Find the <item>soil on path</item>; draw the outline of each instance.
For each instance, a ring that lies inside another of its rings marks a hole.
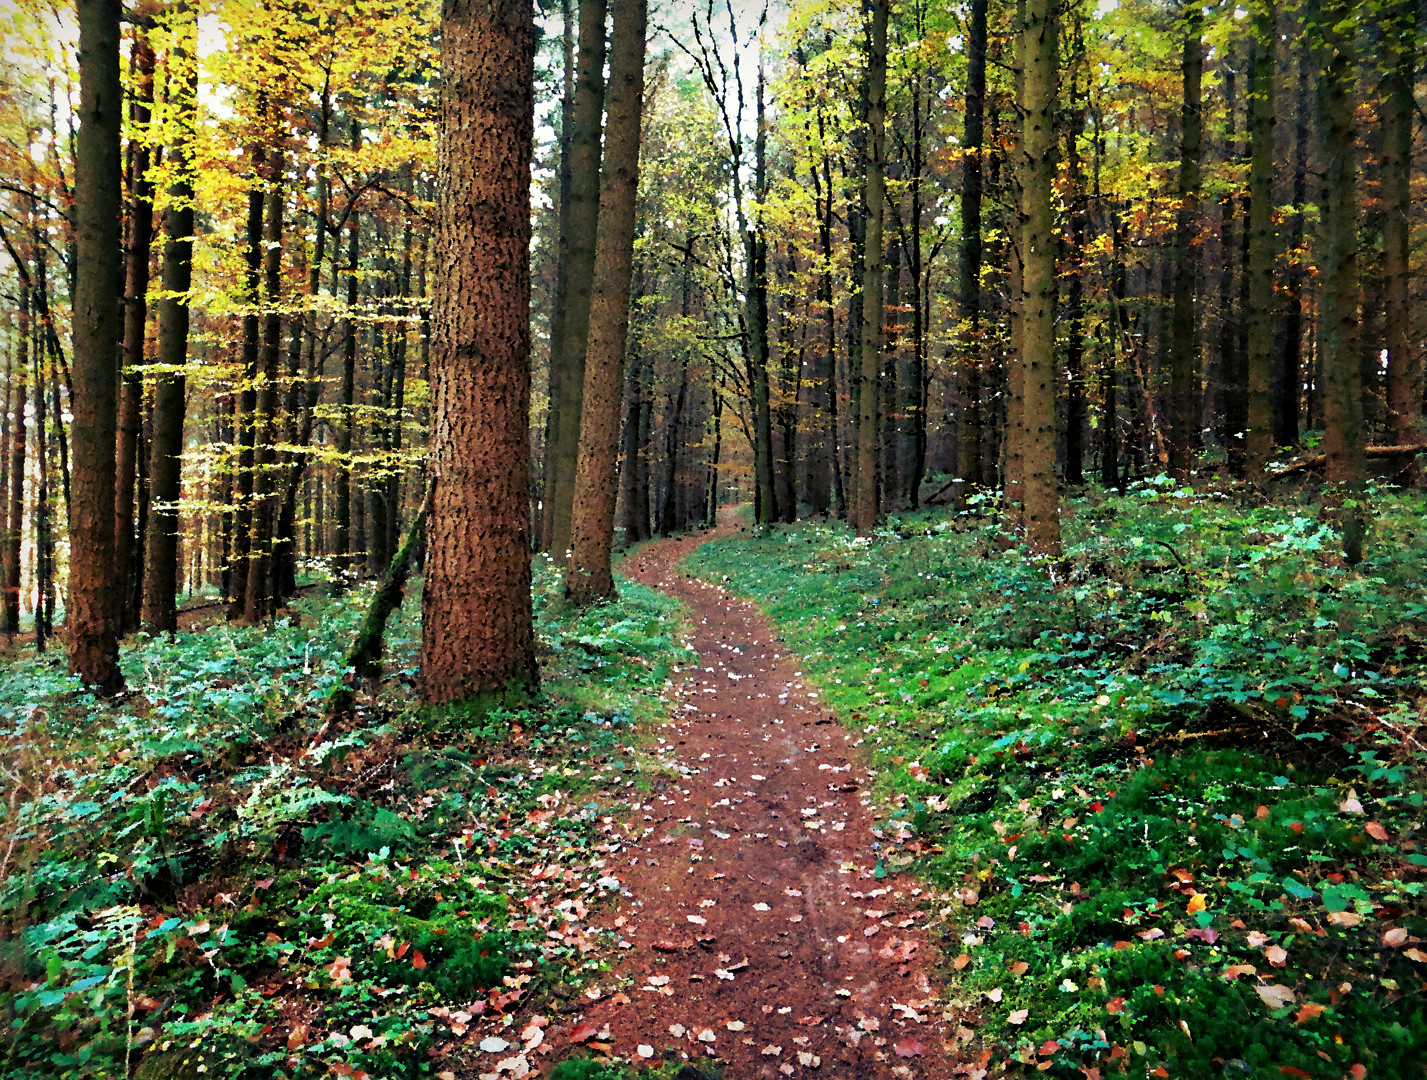
[[[626,890],[603,920],[623,938],[605,987],[634,984],[588,1001],[571,1032],[636,1062],[686,1059],[706,1072],[735,1079],[790,1076],[945,1078],[957,1072],[953,1030],[934,976],[935,947],[921,928],[931,904],[913,879],[878,873],[878,851],[863,793],[866,776],[856,741],[831,717],[755,606],[679,572],[677,564],[707,536],[657,542],[624,562],[621,573],[680,598],[691,611],[698,664],[671,693],[671,718],[654,748],[681,779],[662,783],[633,814],[627,839],[606,866]]]

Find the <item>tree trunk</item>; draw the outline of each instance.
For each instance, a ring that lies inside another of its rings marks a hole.
[[[156,56],[143,29],[136,28],[131,63],[135,82],[130,112],[137,134],[129,143],[133,172],[127,246],[127,278],[124,313],[123,366],[118,419],[115,495],[115,570],[127,579],[133,567],[135,490],[142,423],[143,378],[139,369],[143,366],[154,215],[154,189],[148,173],[152,163],[149,142]],[[133,582],[127,582],[121,597],[120,624],[122,631],[138,625],[139,612],[128,602],[134,593]]]
[[[80,123],[75,160],[76,293],[74,306],[75,392],[71,403],[76,469],[69,524],[70,562],[67,625],[69,671],[108,694],[122,689],[124,681],[118,662],[122,579],[115,571],[114,496],[121,303],[123,295],[123,266],[120,230],[122,185],[121,128],[123,101],[120,72],[120,0],[78,0],[80,96]]]
[[[976,484],[981,474],[982,436],[980,375],[982,363],[981,328],[981,275],[983,248],[981,221],[983,186],[984,106],[986,91],[987,13],[989,0],[971,0],[967,44],[967,87],[965,96],[964,147],[961,199],[962,236],[959,255],[958,314],[958,368],[956,372],[957,438],[956,476],[962,480],[957,489],[957,505],[963,505],[968,489]]]
[[[600,206],[601,124],[605,93],[604,79],[607,0],[581,0],[579,11],[579,47],[570,146],[570,196],[561,212],[555,305],[551,326],[550,411],[546,436],[542,541],[552,557],[563,562],[571,542],[574,487],[581,430],[586,354]]]
[[[1250,80],[1250,131],[1251,153],[1248,234],[1249,241],[1247,326],[1248,346],[1246,355],[1247,389],[1245,460],[1248,476],[1260,478],[1273,451],[1273,397],[1271,352],[1276,308],[1274,285],[1276,259],[1273,190],[1277,13],[1274,0],[1256,0],[1253,9],[1253,47]]]
[[[260,314],[263,253],[264,188],[267,177],[267,149],[260,140],[252,149],[253,178],[248,197],[245,259],[246,269],[244,296],[248,309],[243,318],[241,386],[237,395],[233,432],[236,445],[235,508],[232,525],[232,563],[229,617],[236,620],[244,615],[251,550],[251,543],[255,418],[257,403],[257,380],[262,322]],[[259,116],[266,120],[266,104],[259,102]]]
[[[1302,388],[1303,292],[1304,275],[1300,267],[1292,264],[1287,270],[1286,306],[1287,310],[1283,331],[1283,347],[1275,412],[1276,442],[1281,447],[1296,446],[1300,438]],[[1298,64],[1292,200],[1294,209],[1292,229],[1288,245],[1296,253],[1304,244],[1309,146],[1309,113],[1308,86],[1311,57],[1307,49]]]
[[[1196,310],[1195,295],[1200,259],[1196,236],[1200,195],[1202,132],[1203,6],[1191,0],[1183,5],[1184,43],[1182,63],[1183,94],[1181,115],[1182,131],[1177,193],[1179,200],[1175,234],[1174,257],[1175,272],[1166,434],[1169,451],[1168,473],[1180,482],[1189,480],[1192,470],[1196,429],[1199,417],[1197,384]]]
[[[1417,50],[1417,0],[1400,0],[1389,13],[1388,65],[1380,90],[1380,120],[1383,140],[1382,193],[1384,224],[1383,276],[1385,289],[1385,345],[1388,356],[1386,388],[1389,441],[1399,444],[1422,442],[1422,379],[1419,354],[1411,334],[1412,308],[1410,254],[1411,222],[1411,182]],[[1398,480],[1409,484],[1417,482],[1419,469],[1413,456]]]
[[[183,372],[187,359],[190,313],[188,295],[191,286],[194,221],[194,166],[192,136],[197,97],[196,17],[185,4],[182,28],[169,55],[170,91],[178,135],[172,154],[175,169],[165,221],[166,237],[163,272],[163,298],[159,301],[157,359],[163,373],[156,378],[149,460],[149,509],[146,520],[145,559],[142,623],[152,634],[177,632],[178,546],[179,522],[177,504],[180,493],[186,384]]]
[[[1060,554],[1059,496],[1057,487],[1054,357],[1054,310],[1056,291],[1054,222],[1052,202],[1056,165],[1056,137],[1054,127],[1057,72],[1057,15],[1054,0],[1027,0],[1023,49],[1025,71],[1022,113],[1024,118],[1022,182],[1023,227],[1021,237],[1023,300],[1021,353],[1019,357],[1022,425],[1021,456],[1025,532],[1032,549],[1044,555]]]
[[[1327,462],[1328,501],[1343,530],[1344,557],[1351,566],[1361,562],[1366,521],[1362,500],[1365,472],[1363,410],[1359,346],[1358,209],[1355,155],[1356,129],[1354,93],[1356,62],[1353,34],[1355,8],[1350,0],[1323,0],[1318,12],[1327,55],[1318,86],[1324,138],[1324,180],[1322,222],[1324,249],[1319,325],[1323,386],[1324,446]]]
[[[887,36],[890,0],[871,0],[867,45],[867,102],[864,193],[866,219],[862,268],[862,320],[859,363],[861,391],[859,397],[856,507],[854,527],[858,536],[869,536],[878,520],[877,445],[883,311],[883,225],[885,214],[884,155],[886,98]]]
[[[270,175],[266,196],[263,272],[263,331],[257,391],[253,416],[253,469],[249,561],[243,612],[244,621],[257,624],[271,613],[270,571],[275,519],[275,488],[277,394],[282,341],[281,293],[284,196],[282,155],[274,150],[269,156]]]
[[[422,696],[429,703],[518,699],[533,690],[538,680],[531,599],[529,475],[530,324],[530,178],[534,132],[534,64],[537,40],[532,0],[444,0],[441,47],[441,116],[438,155],[441,182],[436,249],[442,264],[435,276],[432,357],[434,413],[428,473],[433,492],[427,535],[422,630]]]
[[[348,235],[348,272],[343,327],[343,365],[340,392],[340,420],[337,426],[337,449],[339,453],[335,489],[335,525],[334,564],[338,574],[337,588],[344,588],[355,567],[353,554],[351,482],[352,478],[351,455],[353,450],[356,353],[358,327],[356,319],[359,281],[359,219],[356,211],[349,206]],[[350,137],[354,148],[360,145],[361,135],[358,123],[352,120]]]
[[[625,546],[631,546],[648,538],[648,517],[641,518],[638,491],[642,455],[640,434],[646,363],[641,353],[632,351],[628,368],[626,391],[626,415],[622,437],[622,462],[620,470],[620,503],[623,508],[623,529]]]
[[[27,445],[27,394],[29,378],[30,308],[30,290],[28,278],[22,277],[17,332],[17,359],[14,367],[15,387],[14,433],[11,445],[8,526],[4,547],[4,630],[11,638],[20,630],[25,480]]]
[[[647,11],[647,0],[613,0],[614,25],[610,61],[609,106],[590,317],[578,459],[575,477],[571,549],[565,577],[565,596],[581,606],[615,595],[611,564],[617,472],[616,458],[627,338],[639,160]]]
[[[752,228],[745,231],[747,278],[747,331],[749,343],[747,366],[752,395],[755,471],[757,489],[756,520],[761,525],[769,525],[780,517],[775,485],[769,379],[768,248],[762,203],[767,193],[765,72],[760,58],[757,78],[754,180],[754,197],[759,205]]]
[[[1076,99],[1070,105],[1066,136],[1068,181],[1071,187],[1069,211],[1070,217],[1068,237],[1067,304],[1065,451],[1064,477],[1067,485],[1078,487],[1084,484],[1085,379],[1084,372],[1084,293],[1086,228],[1087,224],[1085,178],[1082,171],[1079,144],[1085,125],[1085,104],[1076,85]],[[1077,30],[1076,57],[1078,63],[1084,54],[1084,47]]]

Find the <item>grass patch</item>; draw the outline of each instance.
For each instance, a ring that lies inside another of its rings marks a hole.
[[[1420,496],[1379,498],[1379,539],[1362,567],[1347,569],[1311,506],[1271,505],[1246,509],[1228,500],[1150,483],[1124,496],[1068,503],[1065,559],[1050,564],[1005,547],[1001,529],[984,517],[897,517],[868,544],[835,525],[809,523],[706,545],[689,558],[689,569],[761,601],[826,701],[868,745],[887,818],[879,831],[892,865],[914,864],[950,896],[946,945],[968,1003],[985,1018],[977,1038],[991,1070],[1078,1076],[1091,1069],[1175,1076],[1342,1077],[1361,1064],[1371,1077],[1419,1076],[1427,1034],[1426,855],[1422,852],[1427,666],[1427,549]]]

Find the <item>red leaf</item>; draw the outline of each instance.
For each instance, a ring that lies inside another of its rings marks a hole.
[[[896,1043],[893,1048],[897,1055],[904,1058],[911,1058],[925,1053],[925,1048],[919,1040],[912,1038],[908,1038]]]
[[[1123,1011],[1127,1000],[1122,996],[1117,996],[1106,1003],[1107,1011],[1112,1015],[1117,1015]]]
[[[570,1033],[569,1038],[571,1042],[580,1043],[588,1040],[598,1033],[599,1029],[598,1027],[588,1022],[583,1022],[575,1027]]]
[[[426,966],[426,962],[422,953],[417,949],[413,954],[413,967],[418,970],[422,969]]]
[[[1379,823],[1375,821],[1369,821],[1364,828],[1366,833],[1375,839],[1382,841],[1386,841],[1390,838],[1384,827]]]
[[[406,942],[402,942],[395,950],[395,956],[399,959],[404,957],[410,948],[410,943]]]

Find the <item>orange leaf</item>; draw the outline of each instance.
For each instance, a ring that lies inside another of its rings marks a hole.
[[[1299,1025],[1309,1020],[1315,1019],[1324,1012],[1325,1006],[1311,1002],[1305,1002],[1300,1008],[1296,1014],[1296,1020]]]
[[[1376,821],[1369,821],[1364,828],[1365,832],[1372,837],[1380,841],[1387,841],[1389,838],[1388,833],[1382,825]]]
[[[959,971],[964,969],[970,962],[969,954],[963,953],[957,957],[953,963],[955,970]]]
[[[1112,1015],[1117,1015],[1121,1013],[1125,1007],[1126,999],[1121,995],[1111,999],[1107,1004],[1107,1011]]]
[[[417,949],[413,954],[413,967],[418,970],[422,969],[426,966],[426,962],[422,953]]]
[[[1193,914],[1206,910],[1206,902],[1204,894],[1196,893],[1190,899],[1187,906],[1188,914]]]

